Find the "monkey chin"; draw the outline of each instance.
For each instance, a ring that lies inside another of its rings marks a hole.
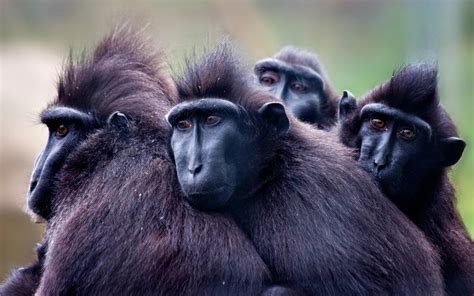
[[[194,207],[201,210],[217,210],[225,206],[230,198],[233,192],[229,192],[229,188],[223,186],[214,190],[203,192],[193,192],[186,195],[188,202]]]
[[[39,215],[32,212],[32,211],[28,209],[25,211],[29,214],[30,218],[31,221],[36,224],[45,224],[47,222],[44,218]]]

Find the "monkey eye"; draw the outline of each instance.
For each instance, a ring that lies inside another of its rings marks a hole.
[[[381,130],[385,129],[386,125],[385,121],[377,118],[372,118],[370,121],[371,126],[375,129],[380,130]]]
[[[265,73],[260,77],[260,82],[261,84],[266,86],[270,86],[274,84],[278,81],[278,77],[275,73],[269,72]]]
[[[295,82],[297,83],[292,84],[292,89],[296,92],[301,93],[306,92],[307,88],[303,83]]]
[[[180,120],[177,124],[177,128],[180,130],[184,130],[189,129],[193,126],[192,125],[191,121],[186,119],[187,120]]]
[[[221,123],[222,118],[217,116],[211,116],[213,115],[209,116],[208,116],[205,121],[205,124],[210,126],[217,125],[220,121]]]
[[[405,140],[410,141],[414,140],[416,134],[412,129],[406,128],[404,128],[399,131],[399,133],[400,137]]]
[[[69,131],[69,129],[66,125],[60,124],[56,129],[56,136],[59,137],[63,137],[67,135]]]

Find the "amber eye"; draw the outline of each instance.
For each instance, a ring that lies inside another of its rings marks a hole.
[[[380,130],[385,128],[386,126],[385,120],[384,122],[383,120],[376,118],[374,118],[370,120],[370,123],[373,128],[378,129]]]
[[[59,125],[56,129],[56,135],[59,137],[63,137],[67,135],[69,131],[68,127],[64,125]]]
[[[269,86],[274,84],[275,82],[276,81],[272,78],[270,77],[262,77],[260,80],[261,84]]]
[[[181,130],[185,130],[191,128],[192,126],[192,124],[190,120],[182,120],[177,123],[177,128]]]
[[[272,72],[267,72],[263,74],[262,75],[260,78],[260,82],[261,84],[266,86],[270,86],[278,82],[278,77],[276,73]]]
[[[399,131],[399,133],[401,138],[405,140],[410,141],[414,139],[416,135],[414,131],[410,129],[406,128],[404,128]]]
[[[208,116],[205,121],[206,126],[207,125],[212,125],[210,126],[218,124],[222,119],[221,117],[215,116]]]
[[[304,84],[300,83],[295,83],[292,85],[292,89],[296,92],[297,92],[301,93],[306,91],[307,89],[307,88]]]

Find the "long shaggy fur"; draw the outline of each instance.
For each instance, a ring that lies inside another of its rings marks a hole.
[[[91,113],[98,119],[107,119],[109,115],[116,111],[120,111],[130,117],[138,116],[142,120],[157,121],[164,120],[158,116],[164,111],[163,101],[170,105],[175,101],[176,91],[174,84],[165,67],[164,53],[149,45],[150,41],[140,32],[125,26],[116,29],[103,40],[95,49],[92,54],[83,53],[80,58],[76,59],[71,54],[59,79],[57,96],[49,106],[66,106],[77,109],[86,113]]]
[[[431,242],[440,253],[442,271],[448,295],[470,295],[474,293],[474,246],[456,208],[456,199],[454,189],[448,178],[448,172],[446,168],[439,168],[432,171],[431,175],[425,176],[417,189],[416,198],[412,203],[421,205],[405,213],[427,236]],[[432,146],[436,147],[439,140],[450,137],[458,137],[456,127],[449,115],[439,102],[437,83],[438,72],[436,65],[423,64],[407,65],[394,74],[391,79],[372,90],[361,100],[352,116],[341,125],[340,138],[345,145],[355,148],[357,152],[360,147],[360,140],[358,135],[362,122],[359,116],[362,108],[369,103],[382,103],[422,118],[431,126],[433,134]],[[387,196],[392,199],[397,197]],[[358,158],[358,152],[354,157]]]
[[[95,119],[93,123],[92,133],[103,128],[106,124],[107,118],[115,111],[126,113],[129,119],[153,123],[155,125],[167,126],[161,115],[169,108],[176,98],[176,89],[169,75],[163,66],[164,57],[162,52],[156,50],[149,46],[142,34],[126,26],[116,29],[103,40],[92,54],[83,53],[81,57],[75,60],[71,54],[59,78],[56,97],[48,107],[67,106],[93,115]],[[0,295],[32,295],[38,286],[43,269],[44,255],[48,242],[47,237],[38,249],[38,261],[27,267],[16,270],[0,289]],[[51,196],[54,205],[55,196]]]
[[[168,73],[161,68],[163,56],[153,51],[135,32],[121,28],[105,39],[90,57],[85,57],[77,62],[69,62],[60,80],[57,97],[51,106],[66,106],[90,113],[96,118],[97,127],[71,154],[57,177],[59,185],[52,202],[54,208],[46,236],[48,249],[44,262],[37,262],[32,290],[37,290],[35,295],[172,295],[258,295],[271,281],[271,274],[250,241],[233,220],[225,215],[201,213],[190,207],[180,192],[173,163],[167,153],[170,130],[163,117],[175,101],[177,91]],[[105,124],[109,114],[119,110],[131,120],[126,127]]]
[[[180,192],[173,163],[167,156],[168,130],[141,124],[132,124],[128,131],[108,129],[96,134],[75,152],[61,177],[61,182],[71,185],[62,187],[57,196],[58,213],[53,219],[50,234],[50,248],[46,261],[46,268],[37,295],[173,295],[258,295],[270,281],[271,275],[251,243],[231,218],[221,214],[206,214],[190,207]]]
[[[180,101],[197,100],[207,97],[216,97],[234,102],[244,108],[254,127],[261,150],[254,152],[262,158],[261,165],[260,186],[252,197],[240,204],[234,205],[229,210],[253,242],[258,252],[270,269],[277,283],[299,289],[310,294],[334,295],[365,294],[424,295],[440,295],[443,288],[436,254],[420,232],[387,200],[383,197],[369,176],[361,170],[353,159],[351,151],[340,144],[335,136],[327,132],[316,130],[308,125],[301,123],[290,115],[291,128],[287,136],[277,138],[264,131],[264,123],[258,121],[257,110],[265,103],[278,100],[247,82],[228,44],[224,44],[189,67],[182,78],[177,79]]]
[[[440,105],[437,88],[437,81],[438,73],[436,65],[426,64],[412,64],[406,66],[394,73],[390,80],[376,87],[365,96],[358,105],[356,110],[350,118],[342,124],[340,131],[340,137],[344,144],[350,147],[356,147],[357,143],[353,142],[356,138],[362,123],[359,117],[360,111],[366,104],[373,103],[382,103],[401,110],[407,113],[415,114],[430,124],[435,135],[434,139],[439,139],[457,135],[456,127],[443,107]]]

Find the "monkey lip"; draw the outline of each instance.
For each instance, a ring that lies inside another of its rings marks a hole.
[[[221,186],[214,189],[206,190],[192,190],[187,192],[188,197],[192,199],[196,199],[203,198],[211,196],[219,195],[225,192],[226,186]]]
[[[392,178],[393,173],[388,169],[384,169],[380,170],[373,169],[371,173],[372,173],[377,181],[381,182],[388,181],[386,180],[390,181]]]

